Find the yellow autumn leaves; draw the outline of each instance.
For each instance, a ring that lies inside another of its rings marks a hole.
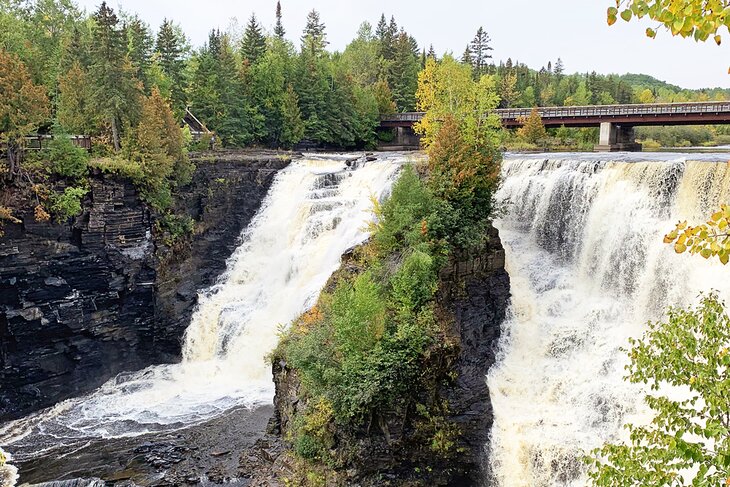
[[[616,0],[615,5],[607,8],[607,21],[609,25],[613,25],[619,17],[628,22],[634,17],[642,18],[646,17],[658,22],[675,36],[692,37],[697,41],[705,41],[711,37],[719,45],[722,41],[721,31],[730,27],[730,7],[724,0]],[[656,35],[655,29],[648,28],[645,34],[653,39]]]
[[[707,259],[717,257],[724,266],[730,261],[730,205],[723,204],[711,217],[706,223],[690,227],[686,221],[678,223],[675,229],[666,235],[663,241],[667,244],[673,244],[676,252],[681,254],[688,251],[692,254],[698,254]]]

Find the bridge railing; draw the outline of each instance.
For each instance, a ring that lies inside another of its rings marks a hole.
[[[690,103],[646,104],[618,105],[607,105],[564,107],[551,107],[537,108],[542,118],[596,117],[601,116],[641,116],[683,114],[730,113],[730,102],[695,102]],[[502,119],[515,119],[529,116],[532,109],[522,108],[518,109],[502,109],[496,111]]]
[[[722,101],[720,102],[701,102],[679,103],[647,104],[613,105],[580,106],[564,107],[543,107],[537,109],[543,119],[558,118],[570,118],[610,116],[641,116],[687,114],[703,114],[730,113],[730,102]],[[380,118],[384,122],[417,122],[423,117],[424,112],[409,112],[386,115]],[[510,109],[499,109],[495,112],[504,120],[515,120],[521,117],[528,117],[533,109],[529,108],[512,108]]]

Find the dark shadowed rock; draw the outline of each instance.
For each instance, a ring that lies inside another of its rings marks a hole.
[[[288,164],[289,158],[269,152],[223,153],[195,157],[198,168],[189,187],[183,188],[177,203],[178,211],[190,215],[196,222],[196,234],[177,243],[173,249],[166,248],[155,229],[153,217],[131,183],[117,177],[95,173],[90,179],[90,192],[84,202],[82,214],[67,224],[35,222],[32,207],[16,213],[23,223],[5,225],[6,235],[0,239],[0,420],[15,418],[70,397],[89,392],[122,371],[136,370],[151,364],[178,361],[182,337],[197,301],[197,290],[212,285],[225,268],[225,262],[239,242],[238,237],[259,208],[277,171]]]

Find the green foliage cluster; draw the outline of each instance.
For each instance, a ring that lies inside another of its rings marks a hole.
[[[654,141],[660,147],[697,147],[724,144],[730,142],[730,136],[724,126],[674,126],[672,127],[636,127],[636,136],[639,141]]]
[[[398,401],[413,383],[417,370],[402,366],[417,360],[428,341],[425,327],[415,326],[432,320],[432,311],[427,305],[436,289],[436,271],[433,258],[426,252],[428,245],[420,229],[431,196],[412,168],[407,168],[393,190],[392,196],[381,208],[378,226],[384,230],[375,232],[372,243],[363,250],[361,258],[368,269],[354,277],[342,278],[332,292],[323,294],[317,307],[301,318],[285,341],[285,354],[289,362],[302,373],[302,382],[311,394],[323,397],[332,403],[335,417],[343,422],[364,417],[378,404],[391,404]],[[399,262],[386,262],[386,257],[397,254]],[[398,238],[404,234],[409,234],[408,242]]]
[[[627,367],[629,382],[648,384],[651,393],[646,396],[646,402],[655,414],[653,420],[646,426],[628,425],[629,439],[627,443],[608,444],[594,451],[586,460],[590,467],[589,476],[595,486],[656,486],[679,485],[716,486],[730,484],[730,383],[727,376],[730,369],[730,319],[717,295],[710,294],[694,309],[670,309],[666,322],[648,324],[650,328],[641,340],[631,340],[630,363]]]
[[[187,215],[182,216],[171,213],[165,213],[156,222],[157,229],[163,233],[163,240],[166,245],[171,246],[175,244],[180,239],[193,234],[195,227],[195,223],[193,219]]]
[[[296,369],[311,405],[303,419],[310,427],[297,426],[294,441],[296,451],[304,458],[321,458],[328,449],[330,421],[316,422],[317,428],[311,426],[314,417],[331,410],[331,422],[345,428],[363,424],[374,415],[405,408],[420,392],[430,347],[447,342],[436,320],[433,301],[438,281],[438,272],[446,257],[441,246],[424,229],[424,220],[433,216],[435,197],[411,166],[405,168],[387,201],[376,208],[377,216],[372,241],[358,250],[358,264],[363,270],[353,275],[341,272],[333,289],[322,294],[317,306],[296,321],[282,341],[275,355],[284,357],[290,367]]]
[[[64,134],[55,134],[53,139],[48,145],[42,157],[49,161],[50,169],[53,174],[74,180],[82,180],[87,176],[88,172],[89,155],[88,151],[78,146],[74,145],[70,137]]]
[[[54,194],[50,196],[51,210],[60,222],[66,221],[69,217],[74,217],[80,214],[82,210],[82,201],[89,190],[83,187],[66,187],[62,193],[58,194]]]

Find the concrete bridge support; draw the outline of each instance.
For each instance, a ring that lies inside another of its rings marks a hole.
[[[635,139],[634,126],[619,125],[609,122],[602,122],[600,125],[600,130],[599,143],[595,148],[596,151],[608,152],[621,151],[626,151],[637,152],[642,150],[641,144],[637,143]]]
[[[392,141],[386,143],[382,141],[379,145],[379,149],[384,150],[418,150],[420,147],[421,136],[415,133],[412,127],[399,126],[394,128],[394,137]]]

